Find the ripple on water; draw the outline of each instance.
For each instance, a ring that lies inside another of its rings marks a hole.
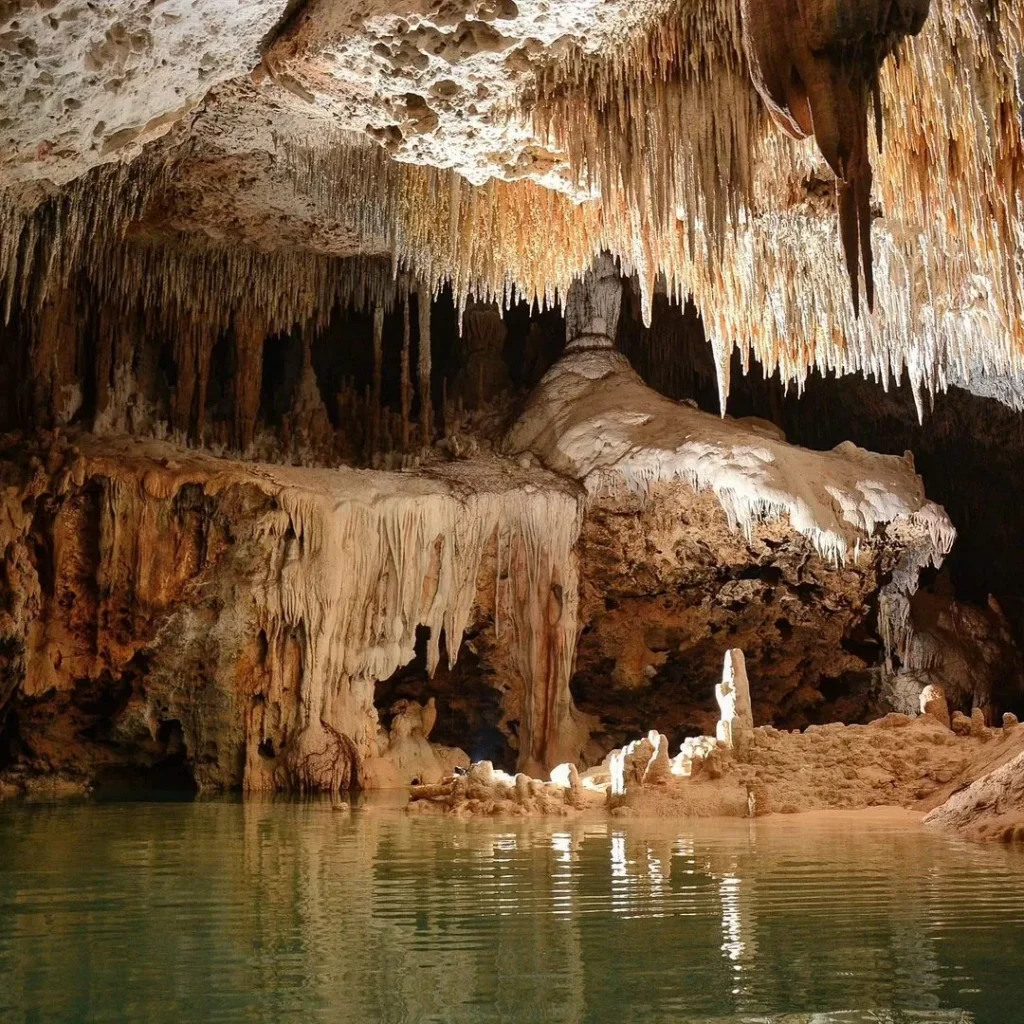
[[[1014,993],[1024,953],[1024,855],[1008,849],[970,845],[909,826],[852,819],[701,823],[463,823],[374,811],[338,816],[325,804],[276,801],[0,806],[0,1020],[603,1021],[822,1023],[1022,1021]]]

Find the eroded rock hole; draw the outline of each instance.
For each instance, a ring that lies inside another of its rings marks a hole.
[[[428,628],[420,626],[417,630],[415,659],[388,678],[375,684],[374,700],[380,723],[385,730],[390,730],[396,713],[402,710],[403,702],[413,701],[425,706],[432,697],[436,706],[436,718],[429,736],[430,743],[462,749],[473,760],[489,760],[504,770],[514,771],[516,762],[515,737],[509,723],[504,721],[504,693],[499,682],[474,649],[474,635],[466,636],[454,668],[449,669],[445,639],[441,637],[441,660],[432,680],[427,674],[427,645],[431,634]]]

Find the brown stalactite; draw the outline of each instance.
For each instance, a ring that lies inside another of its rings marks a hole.
[[[431,299],[429,289],[421,288],[417,295],[419,335],[418,366],[418,375],[420,406],[420,444],[425,445],[431,444],[433,429],[433,413],[431,391]]]
[[[411,429],[410,419],[411,413],[410,349],[411,333],[408,290],[406,289],[402,306],[402,312],[403,340],[401,358],[401,437],[402,449],[406,450],[409,445]]]
[[[872,173],[868,149],[867,113],[869,101],[873,103],[879,147],[882,139],[881,110],[878,76],[883,63],[905,37],[919,33],[927,18],[931,0],[742,0],[744,41],[753,83],[778,126],[797,140],[814,135],[822,155],[836,176],[841,238],[850,281],[855,312],[859,314],[859,273],[863,270],[868,309],[874,310],[874,286],[871,241],[871,199]]]
[[[235,318],[234,331],[235,364],[234,391],[233,428],[232,442],[234,447],[244,452],[253,444],[259,410],[262,381],[264,330],[260,322],[250,314],[239,313]]]
[[[30,410],[30,420],[36,427],[51,427],[65,424],[77,410],[81,397],[76,375],[77,352],[79,335],[75,296],[71,288],[55,290],[42,307],[38,317],[36,330],[30,346],[30,383],[28,399]]]

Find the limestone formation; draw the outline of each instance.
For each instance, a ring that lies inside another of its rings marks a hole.
[[[953,381],[991,393],[1020,376],[1018,241],[1021,144],[1019,63],[1024,12],[1017,0],[976,9],[958,0],[743,5],[727,0],[478,3],[416,11],[374,0],[357,18],[323,0],[295,9],[261,0],[229,13],[185,5],[155,15],[126,0],[84,10],[64,0],[50,8],[6,7],[2,16],[0,230],[5,316],[74,282],[87,300],[135,306],[168,323],[184,307],[230,319],[239,299],[276,330],[285,306],[328,310],[336,295],[380,291],[399,266],[434,294],[450,284],[462,308],[470,298],[557,303],[605,249],[637,280],[648,321],[659,287],[702,311],[726,387],[732,349],[801,387],[812,369],[869,373],[886,385],[906,372],[917,394],[941,392]],[[875,278],[875,316],[857,321],[832,227],[836,180],[849,268]],[[335,260],[383,256],[383,274],[348,276]],[[867,108],[886,132],[871,184]],[[820,155],[776,133],[768,109],[794,134],[817,136]]]
[[[1017,755],[956,792],[943,804],[931,812],[925,819],[926,824],[955,830],[972,838],[997,839],[1006,842],[1024,843],[1024,752]]]
[[[571,764],[556,767],[549,782],[496,772],[488,761],[473,765],[468,773],[451,775],[439,785],[412,787],[410,811],[440,811],[462,815],[563,815],[597,809],[603,802],[616,815],[753,817],[762,814],[827,808],[850,809],[894,804],[932,813],[925,820],[979,837],[1021,838],[1021,739],[1012,732],[1005,734],[994,756],[985,736],[967,734],[959,738],[931,716],[916,719],[894,713],[867,726],[811,726],[802,733],[781,731],[768,726],[751,728],[744,748],[734,750],[721,740],[706,736],[687,739],[671,759],[666,738],[654,731],[610,753],[601,764],[579,774]]]
[[[721,709],[719,722],[716,731],[717,741],[726,747],[744,750],[749,742],[753,721],[750,696],[750,686],[746,671],[743,652],[737,648],[726,652],[721,682],[716,688],[716,698]]]
[[[771,0],[744,0],[742,7],[744,42],[754,84],[777,126],[797,140],[814,135],[823,156],[836,177],[842,242],[851,284],[855,314],[859,314],[859,276],[863,269],[868,308],[874,309],[874,285],[871,240],[871,197],[872,175],[868,150],[868,104],[873,102],[878,149],[882,149],[882,104],[879,79],[882,64],[907,35],[919,34],[928,15],[931,0],[897,0],[896,4],[872,0],[838,4],[829,0],[798,0],[796,4]]]
[[[949,709],[944,692],[941,687],[931,684],[921,690],[920,701],[920,707],[921,713],[930,715],[947,728],[951,728],[951,722]]]
[[[413,786],[417,807],[460,813],[736,813],[939,799],[1019,744],[1024,682],[1015,506],[1023,468],[1024,240],[1024,0],[563,0],[96,2],[13,0],[0,13],[0,793],[101,786],[127,776],[174,786],[310,793]]]

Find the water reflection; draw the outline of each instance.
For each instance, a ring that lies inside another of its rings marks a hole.
[[[853,822],[807,825],[794,821],[702,824],[684,828],[620,822],[496,823],[414,818],[378,810],[339,814],[326,803],[245,802],[0,808],[0,1019],[113,1019],[469,1021],[621,1020],[795,1022],[1016,1020],[1010,993],[1024,942],[1024,860],[1019,853],[958,843],[898,826],[863,827]]]

